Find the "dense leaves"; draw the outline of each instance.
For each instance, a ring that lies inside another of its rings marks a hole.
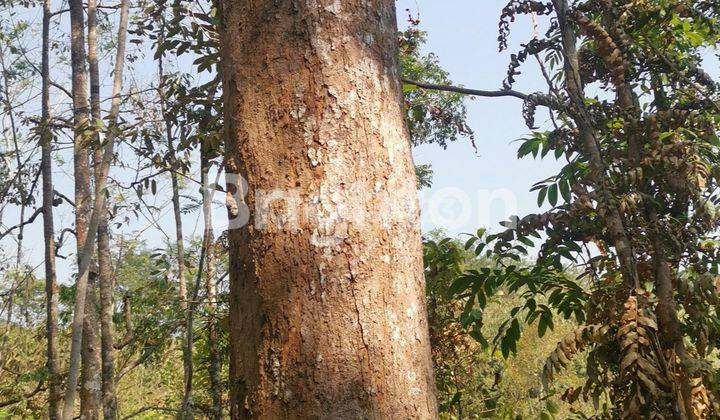
[[[525,109],[528,127],[535,130],[519,144],[518,157],[545,158],[549,156],[566,162],[559,173],[533,185],[539,207],[551,209],[505,222],[500,233],[479,232],[469,238],[465,247],[493,261],[492,266],[463,272],[450,288],[466,306],[459,319],[482,344],[487,341],[479,332],[488,298],[500,290],[521,296],[523,304],[512,307],[492,342],[506,356],[513,354],[525,326],[537,322],[537,333],[541,336],[553,327],[555,316],[572,317],[581,327],[550,354],[544,376],[549,379],[580,351],[587,351],[588,382],[580,389],[566,389],[565,400],[590,399],[596,402],[600,414],[633,418],[644,416],[706,418],[712,410],[716,380],[705,366],[715,360],[717,313],[712,309],[716,300],[718,204],[720,105],[717,83],[700,67],[718,43],[717,5],[701,2],[664,0],[655,2],[593,0],[573,3],[510,2],[502,14],[500,46],[505,49],[509,24],[517,13],[554,14],[544,39],[534,39],[513,59],[505,86],[508,90],[528,54],[544,53],[543,71],[552,72],[548,78],[552,119],[544,131],[534,125],[535,103]],[[599,397],[609,391],[610,398],[600,410]],[[680,313],[697,314],[682,319]]]

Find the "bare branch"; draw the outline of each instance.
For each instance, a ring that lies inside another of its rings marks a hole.
[[[492,91],[471,89],[448,85],[443,85],[433,84],[415,81],[403,78],[402,82],[406,84],[413,85],[425,89],[450,92],[458,93],[475,96],[488,97],[515,97],[523,100],[527,100],[529,95],[512,90],[498,90]]]
[[[39,208],[36,208],[33,214],[28,219],[9,228],[4,232],[0,234],[0,240],[2,239],[9,234],[14,230],[29,224],[33,223],[37,216],[41,214],[43,210],[42,207],[37,207]]]

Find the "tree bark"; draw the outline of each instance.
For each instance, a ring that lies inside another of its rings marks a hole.
[[[61,383],[60,360],[58,350],[58,315],[59,293],[56,277],[56,266],[53,211],[54,190],[52,176],[52,133],[49,128],[50,120],[50,105],[49,34],[51,14],[51,0],[43,0],[42,54],[42,62],[41,66],[42,82],[41,105],[42,109],[41,146],[42,151],[41,166],[43,185],[43,219],[45,270],[46,315],[47,365],[49,374],[48,397],[48,416],[50,420],[58,420],[61,415],[61,402],[62,394]]]
[[[83,261],[84,256],[81,251],[81,247],[86,242],[88,234],[88,217],[91,211],[90,194],[90,184],[88,146],[89,138],[83,133],[87,129],[89,111],[87,89],[88,77],[86,65],[83,4],[81,0],[69,0],[71,35],[71,60],[74,130],[74,165],[76,238],[78,254],[78,265],[88,264]],[[79,277],[76,286],[76,297],[71,348],[70,364],[63,411],[63,418],[67,420],[73,417],[73,408],[77,385],[78,374],[80,367],[85,313],[87,288],[87,278]]]
[[[87,287],[83,333],[83,339],[81,355],[82,361],[82,369],[80,387],[80,420],[96,420],[100,418],[100,402],[102,386],[101,369],[100,340],[98,326],[97,283],[97,274],[93,272],[90,276]]]
[[[243,187],[232,174],[244,175],[249,185],[246,201],[254,216],[253,225],[230,229],[230,254],[231,418],[436,418],[437,410],[426,314],[416,182],[402,107],[394,4],[393,0],[306,1],[253,2],[221,0],[221,44],[227,139],[226,152],[229,194],[227,200],[231,223],[238,223],[245,205]]]
[[[102,396],[103,418],[107,420],[118,419],[114,356],[115,347],[113,318],[115,305],[114,298],[114,283],[110,249],[110,234],[109,230],[107,205],[103,205],[99,210],[97,235],[98,257],[98,269],[100,293],[101,354],[102,366]],[[119,97],[122,87],[129,8],[129,0],[122,0],[120,7],[120,18],[118,30],[118,41],[114,67],[114,75],[111,107],[109,116],[110,130],[116,130],[117,121],[119,113]],[[101,117],[99,103],[99,74],[96,53],[90,55],[96,58],[90,60],[91,76],[91,89],[97,92],[97,101],[92,101],[93,118],[99,121]],[[99,143],[95,150],[95,177],[98,181],[102,176],[102,150]],[[90,51],[96,44],[94,38],[89,35]],[[129,315],[129,301],[125,302],[125,310]],[[132,325],[128,323],[128,331],[132,332]],[[94,0],[89,0],[89,7],[91,1],[94,9]],[[108,136],[114,136],[113,132],[109,132]]]
[[[101,358],[101,348],[98,319],[97,292],[100,271],[104,269],[102,263],[109,264],[109,261],[102,261],[98,259],[97,274],[91,276],[88,286],[85,309],[82,350],[82,374],[80,398],[81,414],[81,419],[98,419],[101,405],[102,383],[101,371],[102,367]],[[93,149],[93,167],[95,179],[99,178],[102,155],[100,148],[99,124],[101,120],[99,68],[97,46],[97,12],[95,0],[87,0],[88,35],[87,39],[90,88],[90,125],[94,135],[90,138]],[[100,212],[98,229],[98,248],[100,246],[100,234],[105,219],[104,212]],[[102,252],[98,249],[98,256],[102,256]]]
[[[220,376],[221,363],[218,348],[218,331],[215,258],[213,221],[212,216],[212,192],[209,188],[209,173],[211,160],[210,155],[211,149],[205,138],[201,147],[201,178],[203,197],[204,236],[203,245],[206,249],[206,299],[209,363],[210,392],[212,399],[212,418],[216,420],[222,420],[222,398]]]

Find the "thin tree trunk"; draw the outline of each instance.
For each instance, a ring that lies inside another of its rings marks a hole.
[[[107,420],[113,420],[118,418],[114,361],[114,351],[115,347],[113,318],[114,312],[114,289],[110,247],[110,236],[106,204],[99,211],[98,217],[99,221],[97,234],[99,279],[100,285],[100,304],[102,379],[102,396],[103,418]],[[125,55],[125,47],[128,19],[129,0],[121,0],[120,17],[118,32],[118,47],[116,53],[112,94],[113,99],[109,117],[110,125],[114,129],[117,123],[119,111],[119,102],[118,98],[121,92]],[[96,52],[92,52],[90,61],[91,93],[97,91],[97,101],[92,101],[93,116],[96,120],[100,121],[99,92],[99,75]],[[102,178],[102,154],[99,145],[95,150],[95,180]],[[94,36],[89,36],[90,50],[96,47]],[[126,305],[126,311],[129,311],[129,301]]]
[[[176,152],[172,132],[172,122],[166,108],[166,102],[163,91],[159,90],[161,111],[164,121],[169,160],[172,189],[172,198],[176,237],[177,267],[180,307],[182,313],[186,320],[184,335],[185,339],[183,345],[183,398],[179,418],[193,418],[192,397],[192,378],[193,374],[192,357],[192,326],[190,320],[186,280],[184,275],[185,269],[185,261],[184,242],[181,213],[179,187],[177,171],[178,169]],[[162,56],[158,60],[158,72],[161,83],[163,82],[164,72]]]
[[[114,311],[113,284],[110,249],[110,235],[107,217],[107,205],[99,209],[99,221],[97,235],[98,257],[98,271],[100,291],[101,357],[102,382],[101,395],[104,419],[117,419],[117,404],[116,387],[114,375],[114,334],[113,317]],[[88,37],[91,89],[91,104],[93,120],[99,123],[101,119],[99,76],[99,66],[97,56],[96,23],[96,9],[95,0],[88,0]],[[116,58],[115,69],[115,82],[113,86],[113,97],[120,94],[122,82],[122,67],[124,63],[124,52]],[[98,136],[98,143],[94,151],[94,171],[96,180],[102,176],[102,151]],[[121,14],[118,32],[118,42],[125,40],[120,38],[125,36],[127,21],[127,0],[121,4]],[[115,123],[117,119],[117,108],[114,116],[111,110],[110,120]],[[118,52],[125,48],[119,45]]]
[[[115,122],[111,121],[102,158],[100,176],[96,181],[92,210],[85,234],[82,238],[78,229],[77,233],[79,269],[76,290],[76,298],[73,316],[70,361],[62,416],[62,420],[72,420],[79,372],[84,322],[84,310],[90,264],[95,250],[95,241],[87,239],[96,237],[100,219],[100,210],[105,207],[105,191],[110,163],[114,155]],[[73,75],[73,103],[76,131],[75,135],[76,169],[81,162],[77,158],[83,155],[76,150],[83,141],[83,131],[87,126],[87,94],[86,89],[87,75],[84,64],[83,19],[82,1],[70,0],[71,24],[71,56]],[[113,95],[110,113],[117,115],[120,103],[120,95]],[[118,54],[124,56],[124,31],[123,39],[118,46]],[[89,163],[85,152],[85,170],[89,173]],[[80,213],[80,208],[76,208],[76,215]],[[76,207],[80,205],[76,200]],[[80,187],[76,184],[76,190]]]
[[[49,33],[51,14],[51,0],[44,0],[43,7],[42,52],[42,93],[41,98],[42,102],[41,141],[42,154],[41,167],[43,183],[43,219],[45,262],[46,323],[47,355],[47,366],[49,374],[48,397],[48,415],[50,420],[58,420],[61,415],[61,401],[62,397],[60,363],[58,348],[58,315],[59,293],[56,278],[56,266],[53,211],[54,192],[52,177],[52,133],[49,128],[50,120],[50,106]]]
[[[583,147],[588,157],[588,162],[592,179],[602,197],[607,210],[606,218],[608,231],[619,258],[621,271],[627,285],[636,289],[640,284],[635,259],[630,241],[616,200],[611,193],[609,180],[605,174],[605,167],[603,162],[599,145],[585,110],[585,97],[580,75],[575,30],[568,24],[566,15],[568,6],[566,0],[553,0],[553,4],[557,13],[563,45],[565,82],[571,101],[579,113],[575,120]]]
[[[101,369],[100,342],[98,323],[97,280],[97,273],[91,272],[87,287],[81,356],[82,360],[82,370],[80,388],[80,420],[95,420],[100,418],[100,402],[102,386]]]
[[[87,242],[88,232],[88,217],[91,211],[90,194],[90,181],[88,147],[90,140],[84,133],[88,126],[88,114],[89,116],[87,89],[88,79],[86,64],[83,4],[81,0],[69,0],[71,32],[71,65],[74,125],[75,129],[74,138],[74,165],[76,238],[78,254],[78,265],[81,267],[90,263],[83,260],[82,246]],[[68,420],[73,417],[74,400],[77,386],[77,378],[80,366],[87,291],[87,277],[79,276],[76,283],[76,300],[73,321],[73,335],[72,339],[69,372],[66,384],[66,390],[63,413],[63,419]]]
[[[409,139],[402,110],[394,0],[307,1],[282,0],[274,2],[221,1],[221,44],[227,139],[228,209],[232,220],[245,214],[244,189],[233,174],[243,175],[248,181],[247,206],[257,211],[252,226],[230,228],[230,273],[231,417],[238,418],[437,418],[437,409],[427,324],[417,194]]]
[[[99,210],[98,239],[98,256],[100,280],[101,312],[102,370],[102,391],[103,419],[108,420],[114,420],[118,418],[118,413],[115,374],[114,357],[113,352],[115,347],[113,318],[114,312],[114,278],[111,265],[109,227],[107,219],[107,205],[104,204]],[[111,107],[109,117],[108,139],[114,138],[120,109],[120,96],[122,88],[130,0],[121,0],[120,16],[117,39],[117,48],[115,60]],[[125,300],[126,325],[128,342],[132,335],[132,326],[130,317],[129,298]],[[102,178],[102,167],[96,166],[95,180]]]
[[[212,212],[212,192],[209,188],[209,173],[211,160],[210,155],[211,150],[205,139],[201,147],[201,178],[203,197],[204,236],[203,245],[206,249],[206,281],[207,317],[209,360],[210,393],[213,401],[212,410],[212,418],[216,420],[222,419],[222,405],[220,375],[220,358],[218,348],[218,325],[217,314],[214,239]]]
[[[688,359],[682,339],[674,295],[672,269],[667,260],[661,239],[660,227],[656,212],[649,204],[644,212],[650,226],[647,233],[652,249],[652,259],[655,287],[658,303],[656,309],[660,337],[665,350],[673,350],[684,365]],[[609,232],[614,243],[626,285],[636,289],[641,288],[641,280],[638,275],[635,257],[616,200],[610,192],[608,179],[603,165],[598,142],[586,115],[581,115],[575,120],[589,158],[588,162],[597,188],[603,196],[607,211],[606,218]],[[576,44],[576,34],[567,21],[566,15],[568,7],[568,0],[553,0],[562,34],[565,59],[565,75],[567,90],[575,106],[582,113],[584,109],[584,93],[579,72],[579,63]],[[679,418],[695,419],[691,404],[692,391],[687,372],[678,372],[681,386],[681,396],[678,400]],[[629,85],[616,86],[618,102],[626,113],[637,113],[633,92]],[[642,139],[632,135],[628,138],[628,152],[630,161],[639,165],[641,158]],[[612,18],[607,18],[606,25],[614,30]],[[634,115],[639,121],[640,115]]]
[[[98,261],[98,275],[91,275],[87,292],[83,333],[81,391],[80,395],[81,419],[98,419],[101,405],[102,380],[101,373],[102,366],[101,359],[101,347],[98,321],[97,286],[101,261]],[[99,177],[101,155],[98,125],[101,119],[99,70],[97,46],[97,12],[95,0],[87,0],[88,35],[87,39],[90,88],[90,110],[91,118],[90,125],[94,134],[91,139],[93,148],[93,166],[95,178]],[[99,215],[98,238],[105,218],[103,212]],[[88,240],[95,240],[91,236]]]

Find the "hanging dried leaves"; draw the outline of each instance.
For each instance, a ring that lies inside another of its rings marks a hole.
[[[629,392],[622,404],[624,407],[623,418],[639,418],[643,415],[658,416],[660,411],[655,409],[655,402],[664,400],[671,387],[667,378],[660,368],[661,364],[653,347],[657,340],[656,336],[658,327],[653,313],[649,309],[647,291],[636,289],[633,295],[629,296],[624,305],[624,312],[620,320],[620,326],[616,334],[616,338],[619,344],[622,357],[619,367],[621,380],[626,382]]]

